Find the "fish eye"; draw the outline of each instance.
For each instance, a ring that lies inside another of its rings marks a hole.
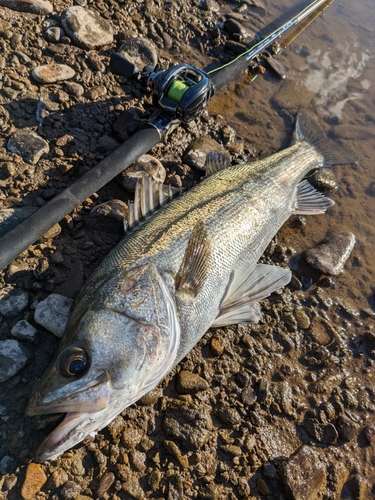
[[[66,354],[61,363],[61,371],[63,376],[68,377],[74,377],[83,373],[88,365],[88,358],[86,352],[81,349],[79,349],[72,352]]]

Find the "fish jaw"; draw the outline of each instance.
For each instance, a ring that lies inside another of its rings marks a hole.
[[[62,397],[59,390],[53,391],[45,394],[43,390],[43,384],[41,388],[37,386],[26,409],[26,415],[31,416],[55,413],[76,413],[80,410],[84,410],[85,413],[97,412],[106,408],[109,402],[111,394],[111,386],[107,374],[103,373],[74,392],[70,392]]]

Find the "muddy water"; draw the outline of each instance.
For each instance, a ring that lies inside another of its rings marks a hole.
[[[212,100],[211,111],[221,113],[250,147],[267,154],[287,145],[293,128],[293,119],[298,109],[305,108],[318,119],[323,129],[336,142],[338,149],[342,145],[353,151],[357,160],[356,164],[335,167],[334,172],[340,188],[332,197],[337,204],[324,216],[308,217],[305,235],[293,235],[292,247],[299,253],[322,240],[329,229],[345,229],[354,233],[358,241],[343,274],[336,281],[336,292],[360,308],[374,307],[374,288],[375,260],[374,256],[375,232],[374,214],[375,210],[374,164],[375,154],[375,53],[375,16],[372,0],[364,0],[354,3],[349,0],[336,0],[326,10],[323,17],[319,17],[280,54],[279,59],[288,69],[288,79],[281,81],[269,71],[249,84],[243,83],[235,85]],[[265,16],[259,19],[250,15],[244,25],[249,29],[257,31],[263,26],[276,27],[275,19],[286,20],[296,12],[296,2],[285,0],[281,2],[267,2]],[[288,228],[284,228],[278,238],[290,245]],[[267,29],[262,29],[262,33],[267,34]]]

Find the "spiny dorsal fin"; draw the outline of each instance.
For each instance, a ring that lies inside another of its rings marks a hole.
[[[260,318],[260,310],[259,301],[268,296],[273,292],[289,283],[291,276],[291,272],[287,269],[276,266],[272,266],[264,264],[258,264],[253,267],[249,267],[244,265],[231,282],[227,292],[220,306],[220,312],[214,323],[210,325],[215,327],[248,322],[257,323]]]
[[[130,230],[149,215],[153,213],[160,207],[173,199],[176,195],[181,193],[183,191],[170,185],[165,185],[159,182],[155,181],[151,175],[143,174],[141,178],[136,182],[134,197],[134,202],[128,202],[129,212],[129,218],[126,224],[124,221],[125,233]]]
[[[210,176],[214,173],[221,170],[225,169],[230,166],[230,158],[226,155],[217,151],[212,151],[206,155],[205,166],[206,177]]]
[[[191,234],[188,244],[184,259],[179,277],[178,292],[186,293],[194,297],[197,296],[206,279],[209,272],[210,260],[212,249],[211,239],[209,235],[206,227],[203,221],[199,221],[195,226]]]
[[[325,213],[326,209],[335,204],[334,201],[324,195],[315,189],[307,180],[303,180],[297,187],[296,198],[294,209],[294,214],[303,215],[310,215],[321,214]]]

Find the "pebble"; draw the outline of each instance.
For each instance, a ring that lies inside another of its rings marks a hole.
[[[137,478],[135,477],[131,477],[129,481],[125,482],[122,486],[123,491],[129,495],[136,500],[142,500],[145,496]]]
[[[232,426],[240,423],[242,419],[240,415],[236,409],[231,407],[224,407],[219,410],[218,415],[221,420],[226,424],[230,426]]]
[[[25,365],[29,358],[29,354],[17,340],[8,339],[6,340],[0,341],[0,383],[10,378],[20,371]]]
[[[319,456],[316,452],[307,446],[304,445],[284,463],[281,470],[283,483],[287,486],[293,500],[311,500],[317,497],[319,493],[322,494],[325,492],[326,484],[326,471],[323,463],[320,461]]]
[[[11,290],[4,288],[6,289],[0,290],[0,315],[5,316],[3,317],[11,318],[22,312],[26,308],[28,304],[29,296],[27,292],[22,290],[16,289]]]
[[[55,26],[48,28],[45,33],[45,36],[48,42],[54,43],[58,43],[65,34],[63,30],[59,27]]]
[[[129,210],[127,204],[122,201],[117,199],[113,199],[96,206],[92,209],[89,215],[85,220],[85,223],[87,227],[98,232],[102,231],[104,233],[120,233],[124,231],[124,220],[129,219]]]
[[[141,178],[143,174],[151,175],[156,182],[164,183],[166,176],[166,171],[164,167],[159,160],[150,155],[145,154],[141,156],[138,160],[131,165],[121,173],[120,180],[121,185],[129,192],[134,192],[137,181]]]
[[[7,149],[12,152],[18,154],[27,163],[35,165],[39,160],[43,154],[49,152],[49,147],[48,142],[38,135],[32,130],[25,128],[26,129],[19,130],[13,133],[10,137],[7,144]]]
[[[51,294],[44,300],[40,302],[35,309],[34,318],[35,322],[39,324],[55,335],[61,338],[65,330],[73,300],[67,297],[57,294]]]
[[[313,418],[307,420],[305,425],[308,432],[317,442],[323,444],[327,445],[331,445],[335,444],[339,436],[336,428],[332,423],[324,424],[320,423],[317,419]]]
[[[21,495],[24,500],[32,500],[34,497],[41,489],[47,480],[47,476],[43,470],[38,464],[34,463],[29,463],[26,470],[26,474],[24,482],[21,489]]]
[[[357,432],[357,427],[355,423],[347,417],[344,415],[340,415],[337,422],[337,428],[340,438],[345,442],[349,442],[353,440],[356,436]]]
[[[100,15],[97,11],[89,10],[80,6],[73,6],[64,10],[61,18],[62,26],[67,34],[77,46],[86,49],[93,49],[97,47],[113,44],[113,32],[111,24],[103,18]]]
[[[374,441],[375,437],[375,425],[367,425],[364,429],[364,436],[368,444],[370,444]]]
[[[46,488],[47,490],[59,488],[60,487],[68,481],[68,474],[63,469],[59,468],[53,471],[51,475],[50,475],[46,484]]]
[[[214,355],[219,356],[223,354],[225,346],[222,337],[215,334],[210,340],[210,349]]]
[[[5,180],[14,176],[16,172],[16,170],[14,164],[10,162],[5,162],[1,164],[0,169],[0,180]]]
[[[84,94],[84,88],[81,84],[74,82],[70,82],[70,81],[65,83],[65,87],[68,93],[73,96],[77,98],[80,97]]]
[[[301,308],[296,308],[295,311],[295,316],[297,323],[298,327],[302,329],[308,329],[310,326],[310,321],[309,317],[305,311]]]
[[[164,440],[163,444],[167,452],[176,459],[180,466],[184,468],[188,468],[189,464],[189,462],[187,456],[182,454],[178,446],[172,441],[168,440]]]
[[[193,140],[189,145],[183,157],[183,162],[189,166],[196,169],[200,170],[204,170],[205,162],[207,154],[212,151],[216,151],[220,153],[227,154],[226,150],[217,142],[209,136],[204,136]]]
[[[155,68],[157,64],[158,58],[157,53],[158,55],[157,49],[153,42],[147,39],[140,37],[136,37],[134,38],[129,38],[125,43],[121,45],[118,52],[127,58],[131,63],[135,65],[137,69],[141,71],[147,66],[151,66]]]
[[[111,472],[106,472],[100,479],[99,484],[97,489],[96,492],[97,497],[100,498],[104,497],[109,489],[115,481],[115,477],[113,473]]]
[[[34,342],[38,330],[25,320],[20,320],[15,324],[11,330],[11,334],[15,337],[21,340],[28,340]]]
[[[200,449],[208,440],[211,434],[212,428],[212,422],[210,414],[211,408],[206,405],[201,404],[197,407],[185,403],[177,400],[176,399],[166,411],[163,423],[163,428],[167,436],[182,442],[185,448],[192,451]]]
[[[318,190],[333,190],[337,188],[337,183],[334,175],[331,169],[322,168],[316,171],[308,177],[308,181]]]
[[[208,382],[198,375],[185,370],[182,370],[178,375],[177,379],[176,390],[181,394],[190,394],[198,392],[207,390],[209,386]]]
[[[62,500],[69,500],[74,499],[77,497],[81,490],[81,486],[75,482],[73,481],[67,481],[63,486],[60,491],[60,495]]]
[[[20,12],[32,13],[33,14],[42,15],[49,14],[53,12],[53,5],[49,1],[43,0],[0,0],[0,5]]]
[[[44,84],[54,83],[56,82],[68,80],[75,76],[75,70],[69,66],[64,64],[50,63],[51,64],[42,65],[35,67],[31,72],[31,76],[38,82]]]
[[[316,247],[307,251],[305,255],[306,260],[309,264],[320,272],[336,276],[342,272],[345,264],[349,257],[354,247],[356,239],[354,233],[343,230],[329,233],[324,241],[322,242]]]
[[[11,457],[6,455],[0,461],[0,472],[1,474],[5,474],[14,468],[15,464],[15,462]]]

